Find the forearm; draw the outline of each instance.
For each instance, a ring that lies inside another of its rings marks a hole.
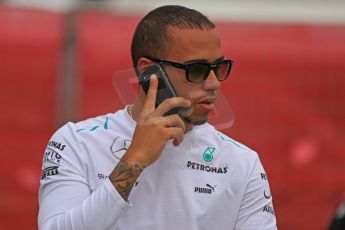
[[[135,184],[137,179],[145,167],[143,164],[137,162],[132,160],[128,157],[125,155],[120,161],[112,172],[109,176],[109,178],[111,182],[123,199],[127,201],[134,184]]]

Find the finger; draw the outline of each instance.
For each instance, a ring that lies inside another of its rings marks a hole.
[[[173,142],[174,146],[177,146],[183,142],[184,131],[180,128],[174,127],[172,127],[168,129],[168,131],[169,139],[173,139]]]
[[[142,115],[147,115],[151,113],[155,110],[155,105],[157,92],[158,82],[157,76],[154,74],[152,74],[150,78],[150,83],[148,91],[146,96],[145,99],[142,111]]]
[[[168,116],[151,117],[140,122],[140,125],[144,126],[153,125],[160,126],[165,128],[176,127],[180,128],[184,131],[186,127],[185,128],[185,124],[180,116],[176,114]]]
[[[172,115],[171,115],[163,118],[165,118],[164,120],[164,124],[163,125],[167,127],[176,127],[181,128],[184,132],[185,128],[185,125],[183,121],[180,117],[179,115],[176,114]]]
[[[191,106],[191,102],[182,97],[173,97],[165,100],[160,104],[152,114],[154,116],[162,116],[166,113],[171,109],[177,107],[189,107]]]

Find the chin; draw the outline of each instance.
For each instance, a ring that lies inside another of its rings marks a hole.
[[[206,119],[202,120],[195,120],[191,122],[191,124],[196,126],[199,125],[205,124],[208,120]]]
[[[201,125],[207,122],[208,120],[209,111],[202,110],[196,109],[198,108],[194,108],[186,111],[186,113],[184,117],[185,122],[186,122],[193,125]]]
[[[194,125],[201,125],[207,122],[208,121],[207,117],[205,118],[206,117],[200,118],[196,118],[192,116],[187,116],[189,117],[184,117],[184,120],[188,123]]]

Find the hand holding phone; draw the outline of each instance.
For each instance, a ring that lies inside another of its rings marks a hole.
[[[156,75],[158,80],[158,84],[156,100],[156,107],[160,105],[165,99],[177,96],[175,91],[172,85],[169,80],[167,75],[162,67],[158,64],[154,64],[145,68],[141,74],[139,76],[139,83],[143,89],[146,95],[147,93],[149,88],[151,75],[154,74]],[[174,114],[178,114],[182,111],[182,107],[175,107],[170,110],[166,113],[163,115],[166,116]]]

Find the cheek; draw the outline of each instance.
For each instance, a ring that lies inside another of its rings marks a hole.
[[[199,97],[203,95],[202,87],[201,84],[195,84],[188,82],[185,75],[185,71],[180,69],[167,68],[166,71],[169,77],[169,79],[175,90],[178,96],[183,97],[193,102],[194,99]]]
[[[189,99],[189,92],[188,92],[190,88],[185,76],[184,70],[179,70],[181,69],[175,70],[171,68],[165,70],[169,78],[169,80],[176,92],[178,96],[180,96]]]
[[[175,82],[172,82],[174,88],[178,96],[183,97],[193,102],[194,100],[200,94],[197,92],[201,92],[199,87],[188,82],[177,81],[173,81]]]

